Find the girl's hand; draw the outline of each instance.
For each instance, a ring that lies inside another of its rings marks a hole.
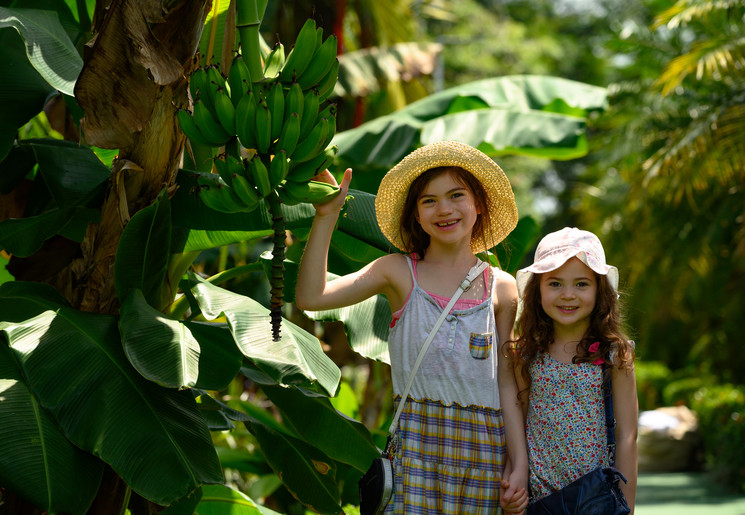
[[[500,504],[503,510],[506,515],[521,514],[527,507],[529,499],[527,491],[523,488],[519,488],[511,485],[509,480],[503,478],[500,485]]]
[[[316,215],[324,216],[334,214],[338,214],[345,202],[352,176],[352,168],[347,168],[344,174],[341,184],[338,183],[330,172],[326,170],[314,177],[313,180],[330,184],[335,186],[339,186],[341,190],[339,194],[329,201],[321,204],[314,204]]]

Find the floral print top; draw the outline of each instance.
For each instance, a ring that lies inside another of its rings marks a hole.
[[[595,468],[609,465],[605,425],[605,416],[602,389],[602,366],[591,363],[569,364],[558,361],[545,354],[540,354],[530,366],[531,383],[527,424],[527,437],[530,474],[529,483],[531,501],[535,501],[567,485]]]

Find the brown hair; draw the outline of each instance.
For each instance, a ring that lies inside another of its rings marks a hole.
[[[405,252],[417,254],[422,259],[430,243],[430,237],[422,228],[416,218],[418,200],[430,181],[445,173],[450,173],[458,183],[467,188],[474,197],[476,207],[480,212],[476,219],[472,231],[472,238],[486,242],[485,232],[489,226],[489,217],[486,193],[480,182],[468,171],[459,167],[444,166],[427,170],[417,177],[412,183],[408,191],[404,205],[399,229]]]
[[[595,273],[597,284],[595,306],[590,316],[590,324],[577,347],[577,353],[571,362],[575,363],[592,362],[601,357],[606,364],[622,368],[632,368],[634,358],[634,349],[624,331],[618,294],[611,286],[606,276]],[[531,381],[529,367],[538,358],[539,354],[548,353],[549,346],[554,338],[553,321],[541,307],[540,283],[541,274],[533,274],[527,282],[522,297],[523,309],[516,323],[517,339],[504,343],[504,353],[512,356],[513,364],[518,367],[527,386],[520,394],[528,393]],[[600,342],[599,348],[593,353],[589,353],[589,346],[595,342]],[[616,350],[614,361],[611,362],[611,350]]]

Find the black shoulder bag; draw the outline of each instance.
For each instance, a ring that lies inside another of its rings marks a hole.
[[[625,515],[630,513],[630,509],[620,487],[620,480],[627,482],[624,476],[614,467],[615,461],[615,428],[616,424],[613,412],[611,378],[611,371],[607,370],[607,366],[603,365],[604,378],[603,383],[607,445],[611,467],[599,467],[559,490],[530,504],[527,509],[527,515]]]

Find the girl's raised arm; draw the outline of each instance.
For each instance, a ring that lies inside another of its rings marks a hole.
[[[392,292],[389,276],[386,270],[385,262],[397,256],[385,256],[374,261],[358,271],[344,276],[330,282],[326,282],[328,251],[332,234],[347,193],[353,170],[347,168],[340,186],[342,192],[329,202],[315,205],[316,212],[310,233],[299,268],[295,297],[295,304],[301,309],[314,311],[338,308],[354,304],[379,293],[383,293],[390,296]],[[337,185],[330,172],[326,171],[316,179]]]
[[[635,497],[637,482],[638,459],[637,448],[638,416],[638,405],[636,384],[634,368],[628,369],[621,369],[613,366],[612,373],[613,407],[617,424],[615,429],[616,447],[616,467],[628,481],[625,485],[622,481],[620,485],[631,509],[631,515],[634,513]]]

